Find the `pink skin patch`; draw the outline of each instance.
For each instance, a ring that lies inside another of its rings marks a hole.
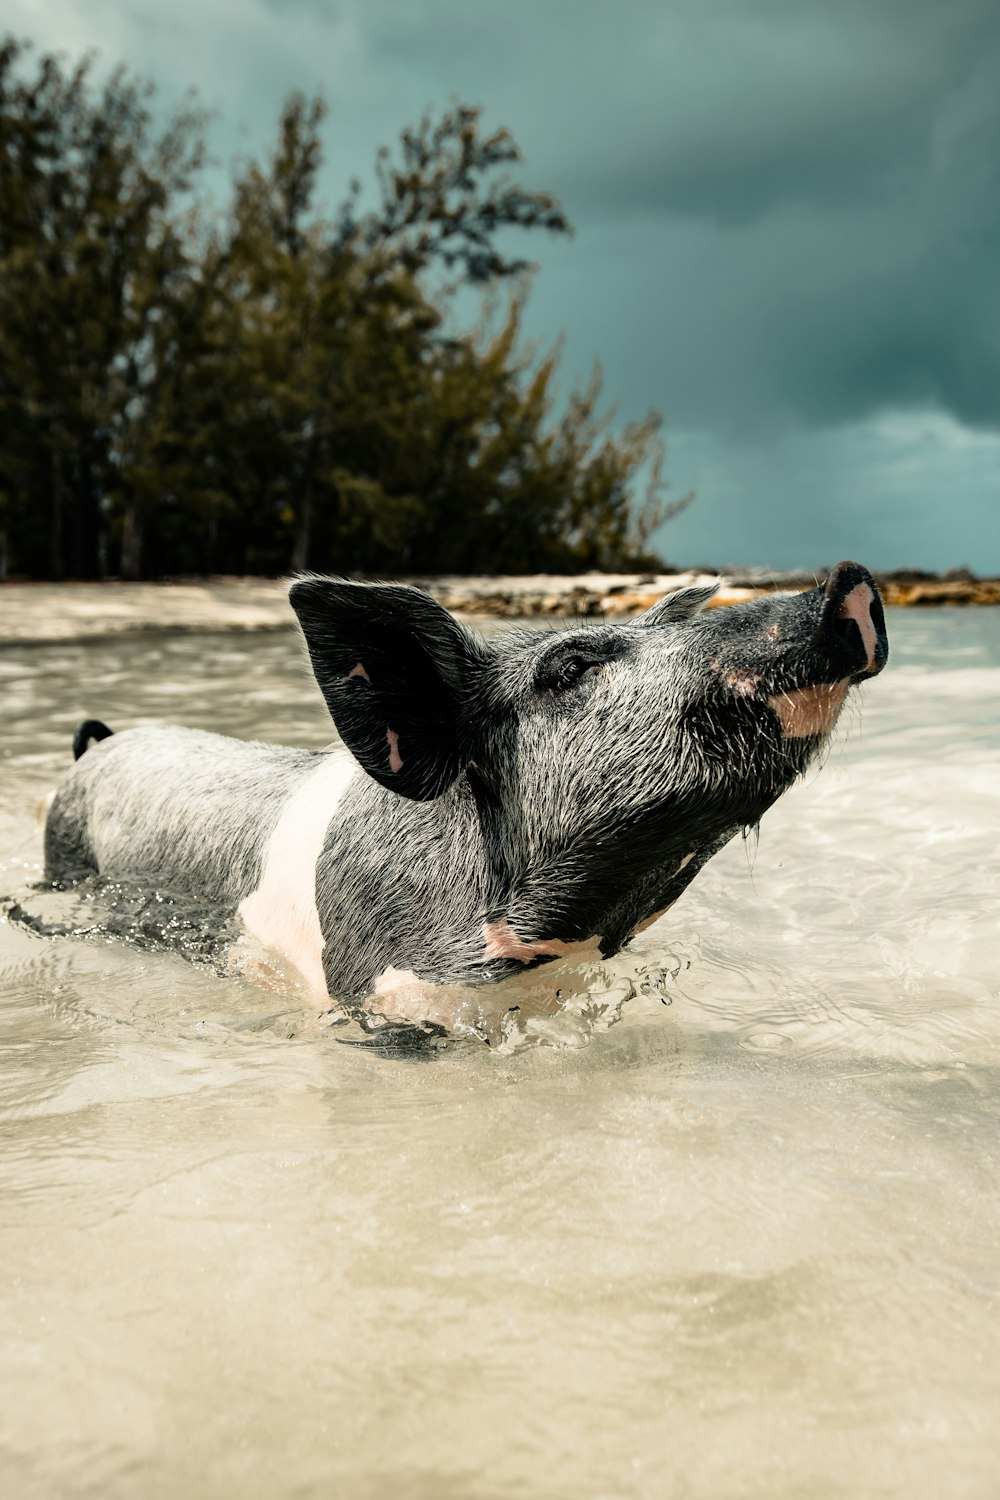
[[[400,970],[390,965],[376,978],[373,988],[373,993],[380,994],[391,992],[405,985],[419,985],[421,982],[413,969]]]
[[[485,923],[482,929],[484,942],[483,961],[501,958],[509,958],[527,962],[541,956],[561,957],[570,955],[583,956],[588,955],[599,956],[601,938],[597,936],[582,940],[568,942],[556,939],[548,940],[524,941],[512,930],[507,919]]]
[[[419,979],[413,969],[402,970],[390,965],[375,979],[372,991],[365,1004],[365,1009],[387,1020],[393,1020],[436,1024],[453,1031],[459,1019],[460,997],[454,990],[444,986],[433,985]]]
[[[360,678],[370,682],[370,678],[362,663],[359,661],[350,672],[346,675],[347,679]]]
[[[867,671],[873,671],[875,664],[877,644],[876,633],[871,614],[871,607],[874,601],[872,590],[868,584],[860,581],[845,597],[838,612],[838,619],[853,619],[858,626],[867,656]]]
[[[742,672],[735,670],[729,672],[723,679],[725,685],[740,696],[750,696],[756,691],[760,680],[759,676],[749,672]]]
[[[419,979],[411,968],[403,970],[390,966],[374,978],[372,990],[364,1001],[364,1010],[385,1020],[438,1025],[456,1035],[488,1036],[493,1043],[502,1044],[511,1011],[523,1019],[557,1015],[565,996],[587,993],[586,971],[561,976],[557,991],[547,970],[522,972],[488,986],[476,985],[472,987],[455,984],[436,984]]]
[[[386,736],[389,747],[389,768],[391,772],[396,773],[402,769],[403,761],[399,753],[398,740],[398,734],[394,731],[387,728]]]
[[[845,679],[832,684],[822,684],[773,696],[768,699],[768,705],[776,714],[781,724],[784,738],[792,738],[825,735],[833,729],[844,703],[850,683]]]

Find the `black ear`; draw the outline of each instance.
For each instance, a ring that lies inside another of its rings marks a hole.
[[[431,597],[408,585],[363,584],[315,576],[295,580],[288,595],[302,628],[315,675],[340,736],[368,774],[389,789],[416,800],[428,800],[442,794],[464,768],[473,752],[471,707],[487,656],[487,648]]]
[[[664,597],[638,617],[637,623],[649,626],[660,626],[685,620],[697,613],[711,600],[718,591],[721,580],[716,580],[707,585],[684,588]]]

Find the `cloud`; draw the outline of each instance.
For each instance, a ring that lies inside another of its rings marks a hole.
[[[843,427],[817,431],[792,429],[766,439],[728,439],[713,433],[679,433],[671,440],[669,468],[678,493],[694,484],[699,502],[665,529],[659,541],[665,555],[678,562],[723,567],[729,563],[807,570],[824,568],[845,557],[855,557],[876,570],[910,566],[933,570],[966,564],[984,575],[1000,567],[1000,434],[970,431],[944,414],[895,411]]]
[[[1000,6],[967,0],[948,6],[903,0],[691,3],[568,6],[487,10],[455,0],[432,5],[377,5],[366,25],[371,57],[429,78],[453,73],[515,128],[536,178],[562,195],[581,232],[572,250],[547,251],[538,314],[571,329],[584,317],[606,355],[630,343],[646,390],[655,389],[671,420],[747,432],[793,424],[838,425],[891,406],[935,404],[971,423],[1000,424],[1000,156]],[[616,381],[633,390],[624,351],[614,359]]]

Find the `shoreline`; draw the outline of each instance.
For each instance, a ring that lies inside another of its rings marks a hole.
[[[0,582],[0,648],[178,633],[257,633],[291,629],[294,621],[285,596],[286,579],[212,577],[143,584],[117,581],[54,583]],[[640,613],[674,589],[710,582],[715,574],[690,572],[671,574],[530,575],[503,577],[418,575],[404,580],[421,586],[453,612],[462,616],[515,620],[522,619],[623,618]],[[1000,580],[961,575],[941,578],[905,572],[874,575],[887,607],[1000,605]],[[748,570],[725,576],[711,608],[740,602],[771,592],[815,587],[815,577]]]

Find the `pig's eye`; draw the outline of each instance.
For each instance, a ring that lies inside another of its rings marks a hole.
[[[551,656],[540,664],[536,674],[535,689],[552,692],[564,692],[576,686],[589,675],[597,674],[607,658],[602,655],[577,652],[561,652]]]
[[[558,663],[550,678],[549,686],[557,690],[565,689],[576,685],[587,671],[596,672],[599,664],[587,661],[584,657],[572,656]]]

